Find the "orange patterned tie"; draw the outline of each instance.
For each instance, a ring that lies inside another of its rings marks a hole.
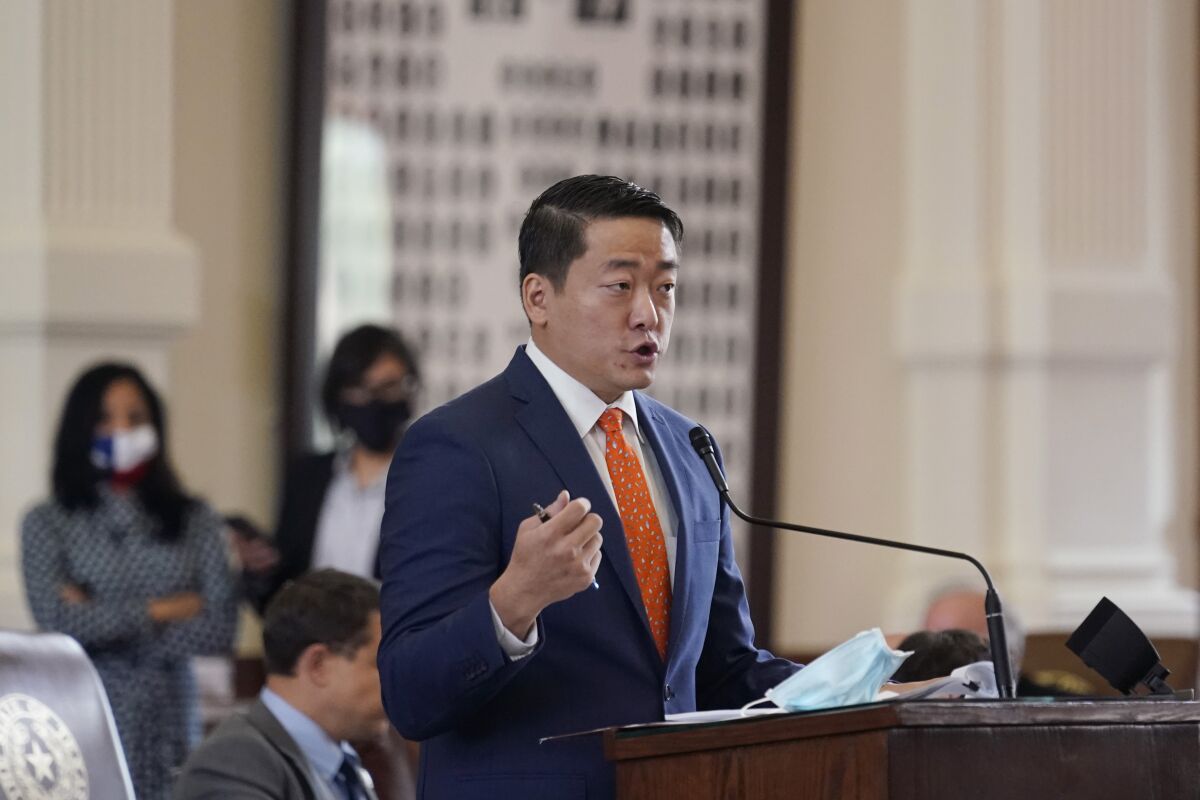
[[[667,647],[671,602],[670,573],[662,528],[651,498],[644,473],[636,455],[623,436],[621,409],[609,408],[601,416],[598,424],[605,433],[607,441],[605,457],[629,552],[646,611],[652,635],[660,655],[665,660]]]

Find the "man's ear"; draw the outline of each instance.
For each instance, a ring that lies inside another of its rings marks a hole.
[[[318,686],[324,687],[330,680],[329,661],[333,654],[325,644],[315,643],[305,648],[297,659],[295,670],[296,676],[304,678]]]
[[[534,327],[545,325],[548,316],[547,307],[550,294],[554,292],[554,288],[546,276],[536,273],[529,273],[524,279],[521,286],[522,302],[526,315]]]

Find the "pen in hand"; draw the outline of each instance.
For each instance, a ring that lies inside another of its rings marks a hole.
[[[548,512],[538,503],[534,502],[532,506],[534,513],[542,523],[548,522],[551,518]],[[598,591],[599,587],[598,582],[594,576],[592,583],[592,588]]]

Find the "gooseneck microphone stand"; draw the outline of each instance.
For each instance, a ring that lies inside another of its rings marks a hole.
[[[1000,698],[1009,699],[1014,698],[1014,683],[1009,657],[1000,598],[986,569],[977,559],[966,553],[807,526],[752,516],[742,511],[731,498],[727,482],[716,459],[714,443],[709,433],[702,426],[696,426],[689,434],[693,447],[705,465],[722,499],[735,515],[750,524],[915,552],[967,561],[979,570],[987,586],[985,598],[985,612],[989,638],[989,644]]]

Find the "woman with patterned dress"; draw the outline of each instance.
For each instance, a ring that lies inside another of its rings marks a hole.
[[[120,364],[102,364],[85,372],[71,389],[62,412],[55,443],[52,498],[29,511],[22,525],[22,568],[31,611],[40,628],[66,633],[79,641],[91,657],[106,688],[138,800],[168,798],[173,775],[200,734],[196,689],[189,659],[194,655],[230,653],[236,626],[237,598],[226,560],[222,520],[209,506],[185,493],[167,459],[164,413],[159,397],[135,368]]]

